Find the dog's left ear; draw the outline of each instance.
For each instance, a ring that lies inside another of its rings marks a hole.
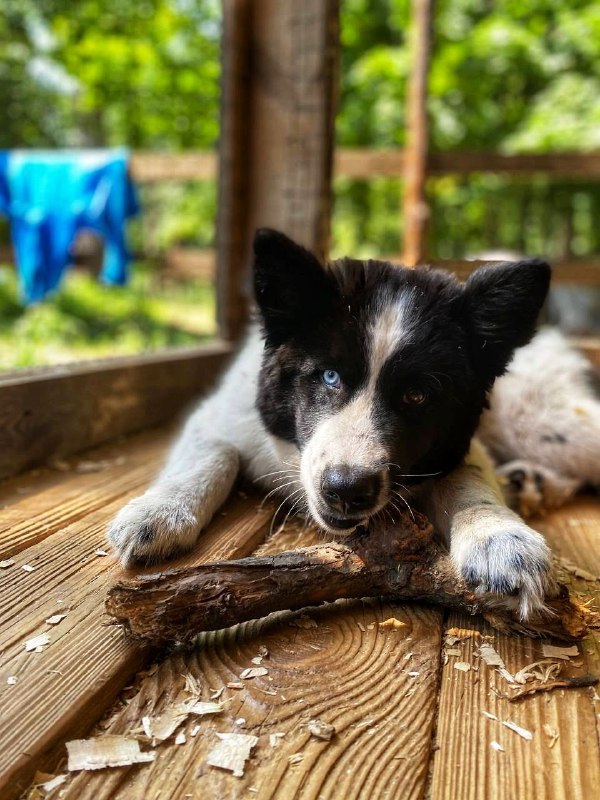
[[[532,259],[525,261],[486,266],[475,271],[465,284],[464,297],[466,304],[467,323],[472,344],[472,353],[478,370],[490,385],[494,379],[505,371],[515,349],[527,343],[534,333],[538,316],[548,292],[551,274],[549,265],[542,260]]]
[[[309,251],[294,242],[284,234],[270,229],[258,229],[255,235],[253,246],[254,252],[254,280],[255,298],[260,310],[267,338],[271,343],[278,344],[312,326],[318,317],[325,314],[333,301],[334,292],[333,283],[318,259]]]

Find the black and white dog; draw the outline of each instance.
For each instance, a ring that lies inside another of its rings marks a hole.
[[[543,538],[507,507],[484,448],[474,436],[496,377],[504,373],[515,349],[526,344],[533,335],[537,317],[548,290],[551,269],[544,262],[533,260],[481,268],[463,285],[443,271],[401,268],[384,262],[345,259],[323,266],[312,254],[278,232],[261,229],[254,240],[254,280],[261,325],[252,326],[245,345],[218,388],[190,417],[161,474],[145,494],[126,505],[110,526],[109,537],[124,565],[159,561],[192,547],[201,531],[227,497],[240,471],[262,487],[275,488],[304,511],[330,536],[342,536],[386,509],[408,504],[423,509],[447,540],[452,558],[463,577],[476,589],[516,597],[523,618],[543,605],[544,593],[553,589],[550,552]],[[498,436],[498,419],[487,423],[491,439]],[[540,407],[528,411],[532,420]],[[519,468],[526,475],[528,461]]]

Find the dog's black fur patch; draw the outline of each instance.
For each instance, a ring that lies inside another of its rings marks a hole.
[[[529,341],[549,287],[550,269],[546,263],[534,260],[478,269],[464,285],[446,272],[424,268],[408,269],[385,262],[345,259],[322,266],[314,256],[279,232],[264,229],[257,232],[254,244],[254,279],[256,299],[262,322],[265,346],[257,403],[263,422],[272,434],[303,448],[320,420],[342,408],[366,383],[369,366],[369,334],[376,316],[386,304],[406,302],[411,323],[379,373],[372,411],[378,432],[402,473],[446,473],[456,467],[466,453],[495,378],[504,372],[515,348]],[[333,369],[343,377],[343,389],[331,393],[319,378],[323,371]],[[402,400],[407,390],[415,387],[427,393],[428,403],[412,407]]]

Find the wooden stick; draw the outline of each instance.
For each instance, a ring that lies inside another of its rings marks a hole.
[[[567,587],[561,586],[557,597],[546,600],[551,611],[522,623],[515,612],[502,605],[498,596],[474,594],[458,577],[447,553],[434,538],[431,524],[417,513],[412,521],[407,512],[396,527],[377,526],[368,532],[358,533],[341,542],[317,545],[273,555],[210,563],[121,580],[110,589],[106,602],[106,610],[135,637],[158,643],[190,640],[200,632],[219,629],[280,610],[295,609],[340,599],[380,596],[388,598],[424,601],[483,614],[493,626],[506,632],[537,636],[549,635],[571,642],[584,636],[593,615],[569,596]]]

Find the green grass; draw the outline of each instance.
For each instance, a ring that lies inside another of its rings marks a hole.
[[[145,263],[135,263],[130,284],[124,287],[111,287],[100,284],[95,278],[78,271],[71,271],[59,291],[42,303],[27,307],[20,303],[17,279],[13,267],[0,266],[0,371],[30,366],[62,364],[79,360],[154,351],[171,346],[196,344],[214,336],[216,331],[214,290],[209,282],[196,281],[164,286],[159,285],[155,274]]]

